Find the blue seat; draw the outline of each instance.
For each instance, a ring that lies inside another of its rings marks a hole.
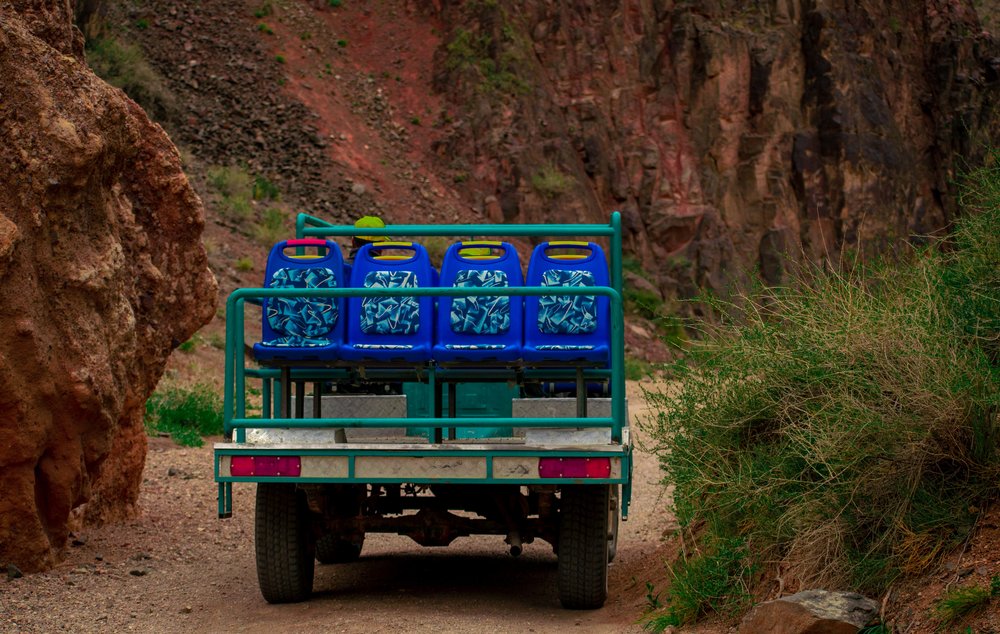
[[[350,297],[347,303],[348,313],[347,340],[341,352],[344,359],[361,362],[422,362],[430,360],[433,332],[434,297]],[[417,288],[434,286],[435,273],[426,250],[421,245],[409,242],[382,242],[363,245],[356,255],[351,274],[351,286],[357,288]]]
[[[526,297],[523,359],[528,363],[550,361],[596,363],[606,364],[609,360],[610,328],[609,299],[605,296],[556,296]],[[592,242],[552,241],[538,245],[532,253],[525,285],[550,287],[609,286],[609,275],[607,261],[600,246]]]
[[[262,362],[327,361],[335,359],[344,341],[345,307],[343,298],[267,298],[263,300],[262,340],[254,345],[255,358]],[[270,250],[265,271],[265,288],[323,289],[343,287],[343,262],[340,248],[333,242],[320,239],[298,239],[279,242]],[[285,252],[305,247],[316,248],[316,254],[298,255]]]
[[[433,352],[434,359],[439,362],[512,362],[520,359],[523,315],[523,298],[511,296],[471,296],[467,297],[441,297],[438,301],[437,336]],[[439,286],[450,287],[481,288],[523,286],[522,270],[517,252],[510,243],[495,241],[468,241],[453,244],[445,254],[442,265]]]

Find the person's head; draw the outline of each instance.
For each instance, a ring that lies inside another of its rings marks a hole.
[[[354,224],[355,228],[362,229],[371,229],[375,230],[385,228],[385,222],[378,216],[367,215],[359,218]],[[385,241],[386,237],[375,235],[360,235],[353,237],[352,244],[353,248],[357,249],[366,244],[371,243]]]

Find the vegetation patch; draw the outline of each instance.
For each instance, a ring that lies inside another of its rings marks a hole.
[[[111,85],[121,89],[154,119],[165,122],[170,119],[175,109],[175,99],[162,77],[148,62],[142,50],[137,46],[109,36],[87,40],[85,51],[87,63],[96,74]]]
[[[199,384],[189,388],[180,388],[176,387],[159,389],[153,393],[147,402],[144,422],[148,435],[167,434],[178,444],[197,447],[203,444],[202,436],[219,435],[223,433],[223,407],[221,398],[211,386]]]
[[[490,35],[479,34],[460,28],[455,30],[453,38],[446,47],[448,56],[446,62],[448,69],[469,71],[479,76],[478,91],[495,95],[524,95],[530,92],[531,84],[517,74],[516,70],[525,62],[515,31],[509,27],[502,30],[502,36],[498,44]]]
[[[701,545],[684,565],[675,567],[668,606],[653,615],[685,623],[707,612],[723,610],[744,600],[747,571],[760,564],[781,564],[786,587],[842,587],[878,595],[899,575],[923,573],[966,536],[1000,476],[997,451],[1000,403],[1000,202],[1000,156],[994,155],[993,167],[977,171],[966,180],[962,198],[964,214],[951,242],[912,252],[902,261],[861,266],[849,273],[804,272],[789,287],[753,289],[731,303],[709,300],[722,319],[698,325],[705,339],[691,344],[684,358],[667,368],[682,384],[681,390],[648,395],[660,414],[651,428],[668,482],[676,485],[673,504],[684,536]],[[694,562],[739,545],[740,563],[722,567],[729,582],[702,579]]]
[[[531,177],[531,183],[533,188],[545,198],[554,199],[566,193],[572,186],[573,182],[572,178],[563,172],[554,163],[547,163]]]
[[[935,606],[935,614],[939,621],[941,628],[949,628],[957,624],[964,619],[984,609],[995,599],[1000,596],[1000,576],[993,576],[989,587],[977,586],[968,586],[953,589],[944,595]]]
[[[246,220],[252,213],[251,201],[254,193],[254,182],[252,178],[243,168],[236,166],[217,166],[208,169],[208,184],[218,193],[221,200],[221,209],[222,215],[232,221],[239,221]]]

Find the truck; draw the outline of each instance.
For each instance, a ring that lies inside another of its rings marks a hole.
[[[536,539],[549,543],[557,557],[558,596],[565,609],[596,609],[606,601],[608,568],[616,553],[619,521],[627,520],[631,493],[632,455],[624,373],[624,330],[621,216],[615,211],[607,224],[389,225],[348,264],[335,240],[373,232],[299,213],[295,237],[272,248],[263,287],[236,289],[226,300],[224,439],[213,447],[219,518],[233,516],[233,484],[256,484],[255,533],[256,570],[262,598],[271,603],[299,602],[310,598],[315,565],[357,561],[368,533],[405,534],[421,546],[446,546],[462,535],[495,535],[515,557]],[[455,239],[439,269],[431,265],[419,240]],[[537,242],[523,283],[521,261],[512,242]],[[566,323],[572,313],[584,323]]]

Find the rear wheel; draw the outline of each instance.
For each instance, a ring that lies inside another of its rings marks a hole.
[[[558,584],[560,599],[563,607],[571,609],[596,609],[603,605],[607,596],[607,580],[609,549],[609,523],[610,487],[606,485],[573,485],[563,487],[561,493],[558,547]]]
[[[257,571],[260,591],[268,603],[285,603],[302,601],[308,598],[312,591],[314,568],[313,550],[310,543],[309,513],[305,495],[292,484],[274,483],[260,483],[257,487],[255,529],[255,543]]]

